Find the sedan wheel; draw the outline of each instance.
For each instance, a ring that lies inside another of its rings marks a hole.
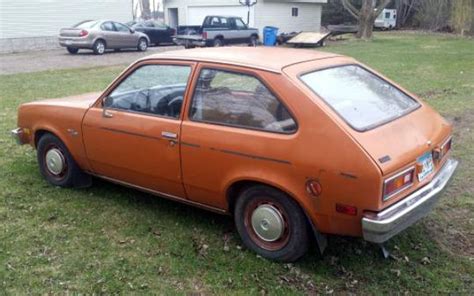
[[[137,51],[146,51],[148,46],[148,43],[146,39],[145,38],[141,38],[139,41],[137,49],[139,50]]]
[[[106,45],[104,41],[100,40],[97,40],[94,44],[93,49],[94,53],[98,55],[100,55],[104,54],[106,49]]]
[[[309,243],[309,229],[305,214],[301,209],[298,204],[284,193],[273,188],[261,185],[248,188],[241,193],[236,202],[234,214],[235,224],[244,244],[250,249],[262,256],[269,259],[280,261],[288,262],[296,260],[306,253]]]
[[[79,50],[78,48],[68,47],[67,46],[67,51],[71,54],[77,54]]]

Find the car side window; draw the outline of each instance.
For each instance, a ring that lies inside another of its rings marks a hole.
[[[190,112],[190,116],[191,120],[268,131],[282,133],[291,133],[296,131],[297,125],[289,112],[286,108],[268,89],[260,80],[253,76],[239,73],[212,69],[203,69],[200,73],[192,101]]]
[[[126,26],[122,24],[118,23],[114,23],[115,27],[116,27],[117,31],[122,32],[130,32],[130,29]]]
[[[237,29],[242,30],[247,28],[247,26],[245,25],[241,19],[235,19],[235,24]]]
[[[151,27],[149,28],[155,27],[154,23],[150,21],[148,21],[144,23],[145,28],[146,27]]]
[[[121,82],[110,94],[104,101],[104,108],[109,108],[133,112],[137,112],[173,118],[179,118],[189,77],[191,70],[191,66],[177,65],[146,65],[137,69]]]
[[[106,22],[101,25],[101,29],[104,31],[115,31],[115,28],[113,24],[111,23],[113,22]]]

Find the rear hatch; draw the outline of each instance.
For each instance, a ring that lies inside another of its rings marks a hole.
[[[337,115],[338,120],[349,126],[347,130],[378,166],[385,180],[410,168],[414,169],[412,177],[412,185],[409,190],[397,191],[401,194],[394,194],[385,199],[385,203],[379,203],[382,207],[395,202],[430,181],[442,165],[444,159],[433,160],[433,150],[439,151],[440,147],[448,140],[451,132],[451,126],[436,112],[397,86],[371,71],[357,64],[344,64],[307,73],[300,76],[301,80],[329,106]]]

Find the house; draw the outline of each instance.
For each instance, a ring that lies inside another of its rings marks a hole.
[[[57,36],[61,27],[69,27],[84,20],[103,19],[108,19],[125,22],[132,20],[132,0],[66,0],[0,0],[0,52],[15,52],[36,49],[44,49],[58,46]]]
[[[258,28],[261,33],[264,26],[273,26],[278,27],[280,32],[319,31],[321,24],[321,14],[323,5],[328,0],[252,0],[249,2],[258,2],[250,8],[249,22],[249,26]],[[238,0],[163,0],[163,5],[165,22],[172,27],[180,25],[201,25],[205,16],[210,15],[226,15],[239,16],[247,22],[248,8],[240,4]]]

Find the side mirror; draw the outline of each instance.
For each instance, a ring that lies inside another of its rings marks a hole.
[[[113,100],[113,98],[109,97],[107,97],[103,99],[102,104],[103,109],[102,112],[102,116],[105,118],[111,118],[113,117],[113,113],[110,112],[107,108],[112,104]]]
[[[131,34],[135,33],[135,29],[131,28],[130,27],[130,32]]]
[[[102,101],[102,107],[105,109],[111,106],[113,102],[113,98],[109,96],[105,97]]]

